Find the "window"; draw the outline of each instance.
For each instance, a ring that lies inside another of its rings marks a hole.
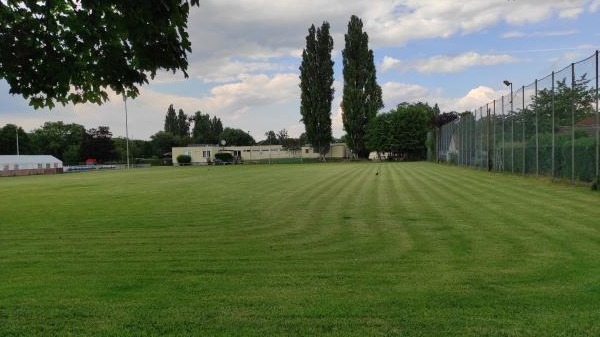
[[[309,153],[309,149],[305,149],[305,153],[308,154]]]
[[[46,164],[46,169],[50,169],[51,168],[51,164],[49,163]]]
[[[14,170],[19,170],[19,165],[18,164],[14,164]]]
[[[58,168],[58,163],[54,163],[54,168]]]
[[[37,167],[38,169],[42,169],[43,168],[43,164],[39,163],[38,162]]]
[[[210,158],[211,156],[211,151],[209,150],[203,150],[203,158]]]

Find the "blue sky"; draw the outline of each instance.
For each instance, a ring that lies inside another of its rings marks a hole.
[[[338,137],[343,134],[340,103],[343,84],[341,52],[349,18],[354,14],[362,19],[375,55],[378,79],[384,93],[385,112],[403,101],[438,103],[443,111],[473,110],[507,93],[502,81],[507,78],[517,87],[528,84],[574,62],[592,55],[600,48],[600,0],[509,0],[472,1],[430,0],[201,0],[200,8],[194,7],[190,15],[189,29],[193,52],[189,56],[189,78],[185,80],[182,73],[161,73],[148,85],[141,88],[141,95],[134,100],[128,100],[129,134],[131,138],[146,139],[163,128],[165,112],[170,104],[192,115],[197,110],[219,117],[225,125],[249,131],[259,141],[266,131],[286,129],[292,137],[303,132],[299,111],[298,69],[308,27],[312,24],[319,25],[325,20],[329,22],[334,40],[335,82],[336,94],[332,109],[333,133]],[[34,110],[21,97],[8,95],[8,86],[3,79],[0,83],[0,125],[14,123],[29,131],[41,126],[47,120],[81,124],[88,128],[106,125],[119,137],[125,134],[123,101],[114,95],[103,105],[80,105]]]

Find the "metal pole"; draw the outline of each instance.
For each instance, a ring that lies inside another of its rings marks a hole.
[[[16,148],[17,156],[20,156],[19,145],[19,139],[18,126],[16,126]]]
[[[553,70],[551,78],[552,78],[552,99],[551,104],[552,126],[552,152],[551,150],[552,156],[551,160],[552,162],[552,180],[556,179],[555,178],[555,74]]]
[[[575,87],[575,65],[573,62],[571,65],[572,74],[571,92],[572,90],[571,105],[572,121],[571,134],[572,138],[571,155],[571,183],[574,184],[575,182],[575,162],[574,158],[575,154],[575,104],[574,99],[575,93],[574,95]]]
[[[600,160],[599,161],[600,155],[600,116],[598,112],[598,52],[596,49],[596,178],[597,180],[600,173],[598,172],[599,168]]]
[[[502,149],[501,153],[502,163],[502,171],[504,171],[505,163],[505,155],[504,157],[505,149],[505,115],[504,108],[505,104],[504,103],[504,96],[502,96],[501,108],[502,118]]]
[[[514,106],[513,87],[511,82],[510,84],[510,92],[511,100],[510,98],[511,109],[510,114],[512,115],[511,118],[511,166],[511,170],[514,174]]]
[[[487,120],[487,161],[488,170],[490,173],[493,169],[492,150],[492,135],[491,131],[492,127],[491,112],[489,108],[489,104],[490,103],[486,104]]]
[[[130,159],[129,146],[128,127],[128,119],[127,102],[127,98],[124,92],[123,94],[123,98],[125,110],[125,118],[126,138],[126,145],[127,165],[128,170],[130,167]]]
[[[497,159],[495,154],[496,150],[496,128],[495,124],[496,118],[496,100],[493,100],[493,117],[492,124],[493,132],[492,137],[493,135],[493,153],[494,153],[492,158],[494,167],[497,169]]]
[[[525,89],[523,85],[522,87],[522,109],[521,113],[522,125],[522,174],[524,175],[526,171],[525,168],[525,157],[526,159],[525,152],[526,148],[525,129],[525,125],[526,121],[525,114],[526,116],[525,109]]]
[[[539,140],[538,119],[538,108],[536,105],[535,112],[535,129],[536,149],[536,175],[539,175]],[[537,101],[538,91],[538,81],[536,78],[535,83],[535,95]]]

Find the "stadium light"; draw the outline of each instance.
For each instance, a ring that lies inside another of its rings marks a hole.
[[[127,103],[127,98],[125,94],[125,92],[123,92],[123,96],[125,115],[125,120],[126,140],[126,146],[127,166],[128,170],[130,167],[130,161],[129,146],[128,127],[128,122]]]

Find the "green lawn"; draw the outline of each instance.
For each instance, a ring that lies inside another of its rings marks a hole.
[[[378,336],[600,336],[600,194],[539,179],[503,175],[427,163],[325,164],[158,168],[0,179],[0,336],[287,336],[291,335]]]

